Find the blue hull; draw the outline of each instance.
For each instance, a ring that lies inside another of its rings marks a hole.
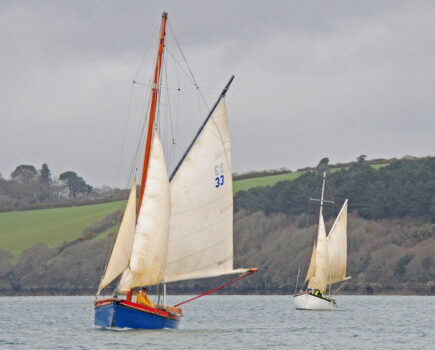
[[[169,317],[157,315],[152,313],[130,307],[117,302],[113,302],[98,306],[95,307],[95,325],[97,326],[109,328],[121,328],[144,329],[178,328],[180,320]]]

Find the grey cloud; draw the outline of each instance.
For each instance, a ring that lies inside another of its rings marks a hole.
[[[0,43],[2,50],[0,65],[1,126],[0,131],[0,170],[5,177],[20,163],[41,164],[46,161],[55,173],[74,169],[92,184],[123,185],[127,173],[121,171],[117,179],[123,132],[131,85],[145,48],[155,41],[162,11],[167,10],[187,58],[200,84],[222,87],[233,72],[237,77],[227,99],[233,145],[234,172],[286,166],[292,169],[314,164],[325,155],[333,161],[348,161],[363,153],[373,157],[388,157],[412,154],[420,156],[433,153],[435,122],[433,115],[435,102],[432,96],[435,68],[434,60],[435,4],[429,1],[366,1],[362,2],[334,1],[281,1],[263,2],[241,1],[61,1],[15,2],[0,3]],[[143,103],[137,98],[125,148],[130,154],[140,121]],[[217,96],[218,90],[204,90],[210,105]],[[152,66],[149,62],[138,74],[144,80]],[[190,132],[184,132],[183,143],[188,142]],[[185,125],[194,129],[195,122],[189,121]],[[152,50],[148,57],[151,62],[154,54]]]

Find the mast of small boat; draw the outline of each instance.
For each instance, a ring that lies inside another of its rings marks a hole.
[[[319,219],[320,221],[320,216],[324,215],[323,214],[323,210],[324,196],[324,191],[326,179],[326,173],[324,170],[323,174],[322,189],[321,193],[320,206]],[[330,290],[330,283],[329,285],[329,292]],[[326,293],[326,290],[325,291]]]
[[[324,191],[326,179],[326,172],[323,172],[322,190],[321,193],[320,206],[319,219],[320,221],[320,216],[324,215],[323,214],[323,210],[324,196]],[[330,290],[331,284],[329,283],[329,294],[330,294]],[[330,270],[329,273],[329,277],[330,277],[330,273]],[[330,278],[329,281],[330,283]]]
[[[149,120],[146,143],[144,161],[141,182],[140,190],[139,201],[137,209],[137,214],[139,214],[141,206],[144,193],[149,161],[149,159],[151,148],[151,143],[153,132],[155,116],[156,109],[159,91],[160,76],[162,64],[162,59],[164,47],[165,34],[167,18],[167,12],[164,12],[162,16],[161,32],[159,46],[154,75],[154,79],[152,87],[152,97]]]
[[[322,214],[323,216],[323,208],[324,196],[324,192],[326,177],[326,172],[323,172],[323,176],[322,189],[321,194],[320,205],[319,218]]]

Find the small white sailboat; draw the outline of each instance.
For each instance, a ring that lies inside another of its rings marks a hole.
[[[299,292],[294,295],[294,304],[296,309],[305,310],[318,310],[333,311],[336,307],[336,303],[335,299],[324,294],[328,285],[340,282],[349,279],[346,275],[347,245],[347,198],[345,201],[328,235],[327,236],[323,216],[323,208],[324,202],[331,202],[324,200],[324,193],[326,176],[323,172],[323,178],[318,225],[317,238],[314,244],[313,250],[305,282],[309,281],[307,289]]]

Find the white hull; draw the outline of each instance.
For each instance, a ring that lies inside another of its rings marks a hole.
[[[322,298],[313,295],[306,292],[302,292],[294,295],[294,304],[296,309],[303,310],[331,311],[335,310],[336,306],[335,300],[329,297]]]

